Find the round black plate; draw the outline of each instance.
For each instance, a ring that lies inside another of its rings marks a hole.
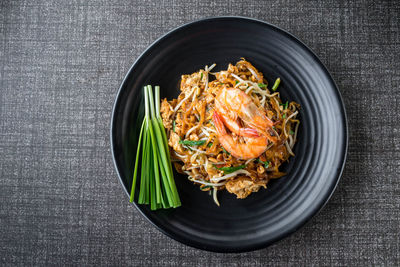
[[[346,157],[348,138],[346,116],[340,94],[328,71],[313,52],[292,35],[274,26],[261,21],[239,17],[217,17],[190,23],[173,30],[152,44],[135,62],[126,76],[119,90],[113,110],[111,128],[111,144],[114,163],[125,192],[129,195],[133,170],[133,166],[140,123],[138,118],[143,110],[141,106],[143,85],[161,85],[161,96],[170,99],[177,97],[179,93],[179,83],[181,75],[193,73],[206,65],[217,64],[216,70],[226,69],[229,63],[236,63],[242,56],[261,71],[271,84],[279,76],[282,82],[279,90],[283,101],[293,100],[301,104],[300,118],[301,122],[297,143],[294,150],[296,155],[284,168],[288,175],[269,183],[266,190],[262,189],[243,200],[236,199],[234,195],[224,192],[219,193],[220,207],[216,206],[208,193],[200,191],[198,186],[188,181],[186,176],[174,173],[182,204],[180,208],[153,212],[146,206],[136,205],[137,209],[151,222],[167,235],[185,244],[206,250],[222,252],[240,252],[253,250],[265,247],[297,230],[322,208],[333,192],[342,172]]]

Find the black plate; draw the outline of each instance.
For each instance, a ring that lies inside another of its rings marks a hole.
[[[237,200],[234,195],[225,192],[219,193],[221,207],[217,207],[210,196],[188,181],[186,176],[174,173],[182,204],[181,208],[153,212],[146,206],[136,205],[137,209],[151,222],[167,235],[185,244],[206,250],[222,252],[240,252],[253,250],[265,247],[297,230],[322,208],[334,191],[343,169],[346,157],[348,139],[346,116],[340,94],[328,71],[313,52],[292,35],[274,26],[261,21],[238,17],[219,17],[189,23],[170,32],[151,45],[134,63],[125,78],[119,90],[113,110],[111,128],[111,143],[114,163],[125,192],[130,191],[139,125],[138,116],[143,111],[141,107],[143,86],[149,84],[161,86],[161,96],[169,99],[176,98],[179,93],[179,83],[181,74],[190,74],[205,66],[217,63],[216,70],[226,69],[228,63],[236,63],[242,56],[255,65],[271,83],[279,76],[282,81],[280,89],[282,101],[293,100],[301,104],[300,118],[301,122],[297,143],[294,150],[296,155],[284,168],[288,175],[269,183],[266,190],[262,189],[243,200]]]

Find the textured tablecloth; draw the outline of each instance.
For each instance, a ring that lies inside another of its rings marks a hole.
[[[275,265],[288,266],[331,265],[354,266],[400,265],[400,29],[400,3],[396,1],[248,1],[124,1],[3,1],[0,5],[0,255],[0,265],[124,265],[153,266],[160,265],[193,266],[220,265],[226,266]],[[267,21],[293,33],[313,49],[330,71],[344,97],[349,123],[350,142],[347,164],[338,188],[325,208],[304,227],[293,235],[265,249],[243,254],[220,254],[201,251],[181,244],[160,233],[130,204],[119,183],[111,158],[109,139],[110,115],[117,90],[127,70],[144,49],[164,33],[182,24],[206,17],[221,15],[242,15]]]

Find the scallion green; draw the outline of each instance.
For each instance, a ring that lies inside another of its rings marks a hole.
[[[279,79],[281,78],[277,78],[272,88],[273,91],[276,91],[279,85],[281,80]]]
[[[184,145],[191,146],[198,146],[202,145],[207,141],[205,140],[192,141],[190,140],[180,140],[179,143]]]
[[[261,88],[265,88],[268,86],[266,84],[262,83],[258,83],[258,86]]]
[[[155,88],[155,97],[153,97],[152,86],[144,86],[145,114],[139,136],[132,184],[130,202],[134,201],[135,190],[139,169],[138,170],[139,161],[141,161],[141,170],[138,201],[139,204],[150,204],[151,210],[162,208],[179,207],[181,204],[174,180],[167,139],[165,131],[160,114],[160,89],[157,85]]]
[[[283,110],[284,110],[288,108],[288,101],[287,101],[283,104],[284,103],[280,104],[283,108]]]
[[[229,155],[231,154],[227,151],[226,151],[224,147],[222,147],[223,152],[227,154],[228,155]]]
[[[264,164],[264,167],[267,168],[269,167],[270,163],[270,161],[267,161],[263,162],[262,160],[258,159],[258,162]]]
[[[238,170],[243,169],[247,166],[245,165],[238,165],[240,166],[224,167],[216,167],[215,165],[215,168],[224,172],[224,174],[229,174]]]

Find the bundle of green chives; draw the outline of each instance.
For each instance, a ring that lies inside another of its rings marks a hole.
[[[153,97],[152,87],[149,85],[144,87],[145,105],[145,114],[139,136],[130,198],[131,203],[134,199],[135,190],[139,169],[139,162],[141,159],[140,178],[140,184],[138,200],[138,204],[150,204],[151,210],[163,208],[179,207],[181,203],[174,180],[166,133],[162,121],[160,114],[160,90],[159,86],[155,86],[155,97]]]

